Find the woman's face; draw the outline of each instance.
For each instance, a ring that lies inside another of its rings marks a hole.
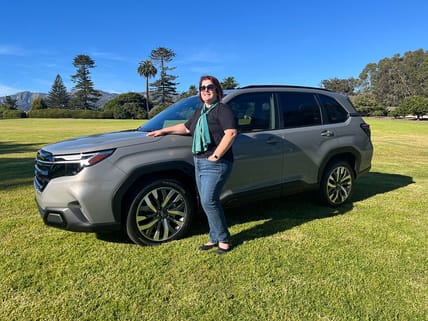
[[[212,104],[217,98],[216,88],[212,81],[208,79],[204,79],[201,84],[200,89],[199,87],[200,93],[200,95],[203,101],[208,104]]]

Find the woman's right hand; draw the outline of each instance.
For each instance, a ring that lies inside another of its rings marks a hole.
[[[154,131],[148,132],[146,136],[153,137],[161,136],[165,134],[164,133],[162,130],[156,130]]]
[[[185,135],[190,133],[190,131],[185,127],[184,123],[181,123],[173,126],[167,127],[157,130],[152,131],[146,134],[150,137],[154,137],[171,134]]]

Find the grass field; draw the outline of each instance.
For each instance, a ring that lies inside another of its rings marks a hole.
[[[204,320],[311,320],[427,321],[428,311],[428,122],[369,119],[375,148],[372,171],[357,181],[352,202],[337,210],[321,207],[305,194],[227,210],[235,250],[223,256],[198,251],[197,247],[208,239],[205,221],[195,225],[187,238],[155,247],[142,247],[134,245],[118,235],[100,237],[93,234],[73,233],[44,226],[35,206],[32,180],[35,152],[44,144],[84,134],[136,128],[140,121],[19,119],[0,121],[0,320]]]

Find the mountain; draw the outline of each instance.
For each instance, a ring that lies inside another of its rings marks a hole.
[[[35,93],[28,91],[24,91],[13,95],[9,95],[12,99],[16,99],[16,105],[19,110],[28,111],[30,110],[33,102],[37,97],[42,97],[44,100],[49,94],[41,93]],[[117,94],[100,91],[101,95],[100,99],[97,101],[96,106],[97,108],[101,108],[109,101],[119,95]],[[0,105],[5,101],[6,97],[0,97]],[[70,94],[73,95],[73,93]]]

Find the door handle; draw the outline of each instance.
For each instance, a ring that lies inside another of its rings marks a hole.
[[[326,130],[321,132],[321,136],[327,137],[331,137],[334,136],[334,132],[333,132],[329,130]]]

